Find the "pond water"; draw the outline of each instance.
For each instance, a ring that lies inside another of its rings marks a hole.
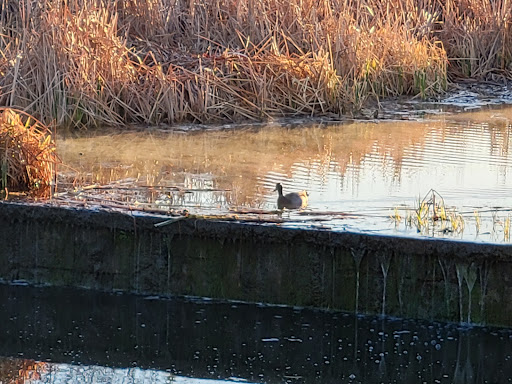
[[[466,383],[512,383],[512,331],[494,328],[469,328],[450,324],[361,316],[346,313],[190,298],[163,298],[101,293],[81,290],[4,285],[0,284],[0,382],[4,384],[19,383],[164,383],[217,384],[231,382],[258,383]]]
[[[107,204],[165,210],[185,208],[190,212],[205,214],[248,213],[265,218],[284,220],[287,225],[309,225],[314,227],[373,232],[387,234],[435,236],[494,242],[510,242],[510,211],[512,204],[511,108],[502,106],[471,112],[448,113],[440,110],[417,121],[385,120],[333,123],[299,123],[217,127],[201,130],[183,127],[168,132],[154,128],[135,132],[64,134],[58,141],[59,152],[65,165],[61,167],[60,199],[86,201],[90,204]],[[301,212],[288,212],[278,218],[275,214],[277,194],[274,190],[276,182],[282,183],[285,193],[305,189],[309,192],[309,207]],[[425,195],[429,201],[431,188],[437,192],[436,203],[444,201],[446,220],[417,220],[416,211]]]

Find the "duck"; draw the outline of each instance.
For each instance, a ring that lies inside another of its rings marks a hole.
[[[303,190],[303,191],[289,193],[283,196],[282,187],[281,183],[277,183],[274,191],[278,191],[278,196],[277,203],[278,209],[298,209],[307,207],[308,203],[308,195],[307,191]]]

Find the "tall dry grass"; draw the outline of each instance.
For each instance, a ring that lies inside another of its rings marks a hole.
[[[451,74],[455,77],[465,78],[469,77],[481,79],[510,79],[512,70],[512,33],[511,29],[512,15],[512,3],[508,0],[491,1],[475,0],[446,0],[444,23],[445,27],[440,31],[439,36],[445,43],[446,49],[451,61]]]
[[[360,108],[368,101],[392,95],[434,95],[445,88],[448,76],[471,76],[510,75],[510,50],[508,24],[511,6],[507,0],[365,0],[174,0],[50,0],[44,1],[0,0],[0,105],[22,108],[44,120],[79,126],[193,122],[234,121],[246,119],[263,119],[274,116],[340,114]]]
[[[22,191],[27,192],[33,196],[46,198],[51,196],[56,185],[56,168],[60,160],[56,152],[55,142],[49,129],[40,122],[24,112],[14,110],[10,108],[0,107],[0,186],[2,194],[8,195],[10,191]]]

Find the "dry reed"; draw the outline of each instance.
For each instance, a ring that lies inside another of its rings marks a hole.
[[[199,2],[180,0],[169,2],[161,0],[49,0],[44,2],[0,0],[0,105],[17,107],[48,121],[77,126],[174,123],[183,121],[202,122],[269,118],[274,116],[343,114],[361,108],[369,99],[374,100],[393,95],[433,96],[447,87],[447,77],[474,76],[509,76],[512,61],[509,26],[511,4],[504,0],[383,0],[288,0],[207,0]]]
[[[23,112],[5,108],[0,108],[0,154],[1,174],[0,187],[7,195],[10,190],[27,192],[36,197],[49,197],[55,184],[56,166],[59,160],[55,150],[55,144],[52,139],[51,133],[44,125]]]

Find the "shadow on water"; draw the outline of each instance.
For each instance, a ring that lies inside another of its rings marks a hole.
[[[68,289],[0,285],[0,357],[0,383],[61,383],[68,382],[181,383],[198,384],[209,378],[208,383],[239,381],[255,383],[430,383],[439,382],[462,383],[504,383],[512,381],[512,331],[499,329],[465,328],[450,324],[383,318],[296,308],[220,302],[202,299],[161,298],[110,294]]]

